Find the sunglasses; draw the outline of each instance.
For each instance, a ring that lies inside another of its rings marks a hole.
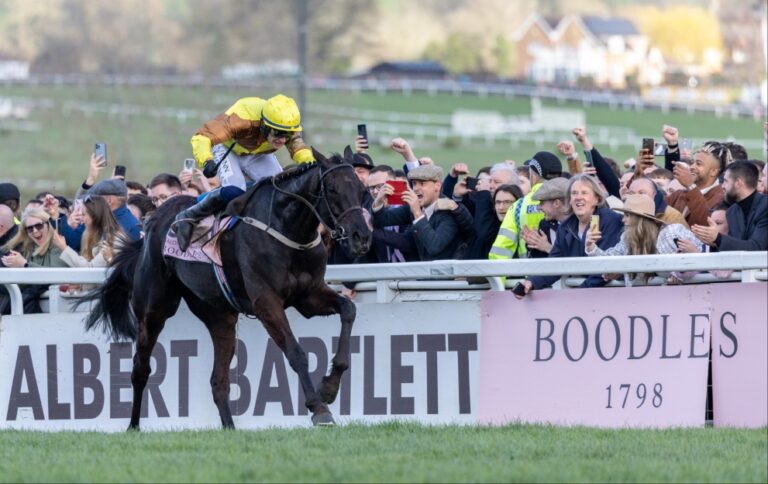
[[[272,129],[271,132],[273,137],[276,138],[290,138],[293,134],[293,132],[289,131],[285,131],[274,129]]]
[[[25,229],[27,233],[31,233],[35,231],[42,231],[45,226],[45,223],[37,223],[37,224],[26,226]]]

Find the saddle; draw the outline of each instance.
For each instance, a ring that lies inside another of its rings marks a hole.
[[[229,215],[220,219],[212,215],[201,220],[195,227],[190,245],[186,251],[181,251],[176,235],[172,228],[167,233],[163,248],[163,256],[191,262],[212,263],[218,266],[222,265],[221,256],[218,241],[220,235],[234,226],[237,220]]]

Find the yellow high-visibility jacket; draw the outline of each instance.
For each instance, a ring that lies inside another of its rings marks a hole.
[[[201,168],[208,159],[213,159],[211,147],[220,143],[230,147],[232,142],[236,142],[233,152],[239,155],[252,154],[265,154],[277,151],[268,142],[266,137],[261,130],[261,119],[262,109],[267,100],[256,97],[248,97],[240,99],[226,111],[205,123],[195,134],[191,139],[193,155]],[[306,146],[300,132],[295,132],[293,136],[287,141],[286,146],[292,159],[298,163],[305,163],[314,161],[314,157],[310,148]]]
[[[493,260],[513,259],[516,253],[518,257],[525,257],[527,252],[522,235],[522,227],[526,226],[531,229],[538,230],[539,224],[544,218],[544,214],[540,208],[540,202],[532,200],[532,196],[540,187],[543,183],[539,182],[532,187],[530,192],[524,197],[518,200],[509,208],[501,225],[497,236],[493,244],[488,257]]]

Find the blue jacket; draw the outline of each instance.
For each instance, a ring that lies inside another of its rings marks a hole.
[[[142,228],[141,224],[133,215],[127,207],[127,205],[123,205],[112,211],[118,224],[129,237],[134,241],[141,239],[141,232]]]
[[[58,222],[60,233],[64,236],[66,244],[76,252],[80,253],[81,241],[85,229],[85,225],[81,224],[74,228],[71,228],[67,222],[67,216],[62,214],[59,219]]]
[[[550,253],[549,257],[587,257],[585,250],[585,234],[578,234],[578,228],[579,222],[575,215],[571,216],[558,226],[556,240]],[[618,243],[623,229],[622,217],[607,207],[600,207],[594,213],[600,216],[600,223],[601,239],[597,245],[602,249],[608,249]],[[532,283],[534,289],[549,287],[558,280],[560,276],[532,276],[528,278]],[[606,284],[601,274],[596,275],[589,275],[579,287],[600,287]]]

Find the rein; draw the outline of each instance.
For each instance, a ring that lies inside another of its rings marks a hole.
[[[344,163],[321,172],[320,179],[320,195],[310,195],[318,200],[313,204],[301,195],[282,189],[276,184],[275,177],[272,177],[272,187],[277,192],[298,200],[310,209],[316,218],[326,229],[330,233],[333,240],[338,241],[350,238],[344,228],[339,225],[340,221],[352,211],[363,210],[363,207],[350,207],[337,216],[332,211],[325,192],[324,178],[329,173],[339,168],[348,167],[354,169],[352,165]],[[322,239],[319,233],[315,239],[307,243],[295,242],[270,226],[260,221],[250,217],[238,217],[243,222],[267,233],[288,247],[298,250],[309,250],[321,244]],[[320,215],[315,206],[322,198],[333,222],[333,227]],[[270,201],[270,221],[272,214],[272,207],[274,203],[274,195]]]
[[[345,210],[336,217],[330,207],[325,191],[324,177],[329,173],[337,169],[347,167],[354,169],[352,165],[342,163],[322,172],[320,178],[320,195],[313,195],[314,198],[321,199],[325,202],[326,207],[333,223],[333,227],[323,219],[315,207],[315,204],[310,203],[307,199],[298,194],[282,189],[277,185],[273,176],[272,181],[272,186],[278,192],[296,199],[308,207],[313,213],[317,219],[326,229],[330,233],[332,240],[339,241],[349,238],[344,228],[338,224],[348,213],[358,210],[363,210],[363,207],[351,207]]]

